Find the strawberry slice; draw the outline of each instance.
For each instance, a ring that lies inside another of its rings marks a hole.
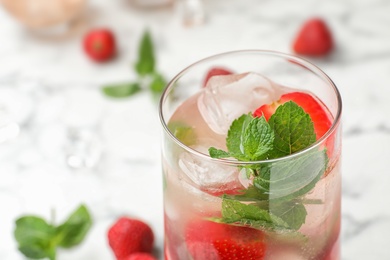
[[[298,33],[296,38],[293,44],[293,50],[298,54],[316,56],[322,56],[328,54],[332,50],[334,45],[333,38],[331,32],[326,24],[322,19],[318,18],[314,18],[309,20],[304,23],[301,29]]]
[[[193,260],[203,260],[207,259],[212,260],[244,260],[253,259],[259,260],[264,259],[266,249],[266,245],[264,241],[264,234],[262,231],[247,227],[242,227],[202,220],[189,223],[187,227],[186,232],[186,241],[188,250],[191,255]]]
[[[293,92],[282,95],[281,98],[277,101],[270,104],[266,104],[258,108],[253,114],[256,117],[261,117],[263,114],[267,122],[271,116],[276,110],[279,106],[289,101],[293,101],[298,105],[303,108],[306,113],[309,114],[313,122],[317,140],[323,136],[330,128],[332,124],[330,119],[323,105],[318,102],[314,97],[309,94],[301,92]]]
[[[209,79],[214,76],[221,75],[228,75],[233,74],[233,72],[225,68],[221,67],[215,67],[211,69],[210,69],[207,74],[203,82],[203,87],[205,87],[206,86]]]

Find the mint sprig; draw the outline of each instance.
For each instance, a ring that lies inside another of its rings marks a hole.
[[[19,251],[27,257],[33,259],[39,259],[48,258],[51,260],[56,260],[56,248],[71,248],[80,244],[84,239],[92,225],[92,219],[87,209],[83,204],[70,215],[68,219],[58,226],[47,222],[42,217],[28,215],[18,218],[15,223],[16,227],[14,231],[14,236],[18,244]]]
[[[134,65],[134,69],[138,77],[137,81],[130,82],[111,84],[101,87],[104,94],[110,97],[117,98],[123,98],[127,97],[132,96],[137,93],[144,89],[148,90],[155,95],[160,95],[165,87],[167,82],[161,73],[156,70],[156,61],[153,41],[150,33],[147,29],[142,36],[140,42],[138,49],[138,58]]]
[[[252,184],[238,195],[223,195],[222,200],[222,217],[217,221],[233,224],[246,225],[262,229],[267,228],[276,229],[297,230],[305,223],[307,212],[301,197],[311,191],[324,173],[326,169],[328,161],[326,150],[314,150],[291,159],[278,161],[267,162],[242,167],[246,168],[248,179],[252,180]],[[210,156],[214,158],[224,158],[231,157],[241,161],[255,161],[280,158],[300,151],[312,145],[316,140],[314,125],[309,115],[299,106],[294,102],[290,101],[278,107],[267,123],[264,117],[254,117],[250,114],[241,116],[232,123],[227,135],[226,142],[227,152],[210,146],[209,151]]]

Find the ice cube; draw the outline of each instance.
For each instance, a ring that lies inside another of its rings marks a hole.
[[[217,76],[211,78],[198,99],[198,108],[203,118],[212,130],[218,134],[225,135],[233,121],[240,116],[253,111],[262,105],[279,99],[282,89],[275,83],[260,74],[254,73],[246,73],[242,74]]]
[[[181,169],[185,176],[189,178],[195,184],[200,187],[207,187],[216,186],[230,182],[236,179],[239,172],[238,167],[228,166],[222,165],[215,162],[207,161],[207,160],[188,153],[181,153],[179,161],[179,165]],[[204,150],[204,148],[197,147],[196,150]]]

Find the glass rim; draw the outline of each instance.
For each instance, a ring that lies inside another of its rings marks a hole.
[[[337,127],[339,126],[342,112],[342,99],[339,91],[332,79],[322,70],[317,66],[305,59],[294,55],[276,51],[268,50],[261,50],[252,49],[248,50],[238,50],[220,53],[199,60],[186,67],[177,74],[170,80],[162,93],[159,104],[159,116],[163,129],[176,144],[188,152],[201,158],[207,160],[228,165],[249,165],[269,163],[273,163],[293,159],[309,152],[317,148],[336,131]],[[240,54],[249,54],[252,53],[266,55],[280,58],[284,58],[291,61],[297,62],[298,65],[302,65],[307,68],[329,84],[333,90],[336,96],[338,105],[336,114],[329,130],[319,139],[315,143],[300,151],[289,155],[277,158],[254,161],[239,161],[235,159],[223,158],[211,158],[208,154],[202,153],[182,143],[169,129],[163,114],[163,108],[164,102],[167,98],[167,94],[177,80],[188,71],[199,64],[216,59],[221,57]]]

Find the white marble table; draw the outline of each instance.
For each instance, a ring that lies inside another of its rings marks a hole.
[[[334,32],[337,48],[331,56],[323,59],[313,59],[335,82],[342,94],[344,103],[343,123],[343,177],[342,260],[371,259],[390,259],[388,244],[390,240],[390,208],[388,200],[390,196],[390,175],[388,171],[390,153],[390,2],[385,0],[308,1],[212,0],[206,1],[207,20],[203,26],[184,27],[174,8],[147,12],[132,9],[124,0],[108,1],[90,1],[89,26],[105,25],[117,32],[121,55],[114,61],[103,65],[92,64],[83,54],[81,47],[81,33],[60,41],[38,38],[20,26],[0,9],[0,99],[14,120],[13,131],[19,131],[17,137],[0,144],[0,259],[9,260],[25,259],[17,252],[13,237],[14,219],[22,214],[36,214],[49,218],[51,209],[56,209],[58,221],[82,202],[88,205],[94,217],[94,227],[83,245],[69,252],[61,251],[58,260],[105,260],[114,258],[106,243],[106,228],[119,216],[124,214],[139,217],[150,223],[156,234],[157,249],[162,250],[163,236],[162,191],[159,149],[160,135],[156,104],[147,92],[125,100],[111,100],[101,95],[99,88],[102,84],[134,79],[136,74],[130,69],[135,60],[138,40],[144,28],[149,27],[157,44],[158,66],[165,75],[171,77],[185,66],[201,58],[219,52],[241,49],[270,49],[290,53],[291,41],[301,21],[318,14],[326,19]],[[93,149],[86,161],[79,161],[78,153],[84,149]],[[81,134],[87,147],[76,147],[78,138]],[[74,165],[84,162],[91,167],[69,167],[67,161]],[[5,113],[0,107],[0,116]]]

